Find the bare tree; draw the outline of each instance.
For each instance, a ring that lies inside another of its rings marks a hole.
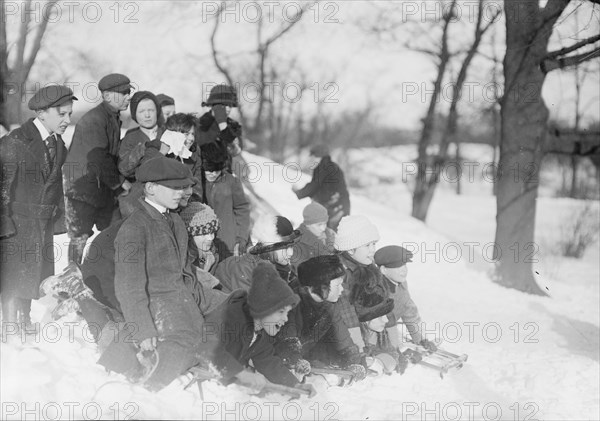
[[[556,23],[572,0],[550,0],[542,7],[538,0],[505,0],[504,7],[506,14],[506,53],[504,59],[505,90],[501,102],[501,137],[497,201],[497,222],[495,238],[496,275],[495,279],[499,284],[533,294],[546,295],[545,290],[539,287],[534,277],[532,265],[536,258],[537,246],[534,241],[535,218],[540,166],[543,154],[547,131],[548,111],[541,94],[543,84],[548,71],[580,63],[597,56],[597,48],[582,53],[580,49],[593,44],[594,37],[583,40],[554,52],[548,52],[548,44]],[[588,0],[592,3],[600,4],[600,0]]]
[[[451,142],[456,143],[458,152],[458,141],[456,137],[459,116],[458,107],[461,98],[464,85],[466,81],[469,68],[478,50],[484,35],[495,22],[500,13],[500,9],[496,9],[491,19],[484,23],[484,0],[479,1],[473,39],[462,62],[454,84],[454,88],[445,128],[443,131],[437,154],[432,161],[427,155],[427,147],[430,143],[431,131],[433,124],[429,120],[434,117],[431,112],[435,105],[432,101],[423,127],[423,131],[419,145],[419,172],[413,197],[413,206],[412,216],[424,222],[443,168],[448,158],[448,148]],[[435,86],[436,90],[441,89],[440,80],[443,76],[442,60],[446,59],[448,61],[450,57],[447,51],[447,28],[452,20],[452,16],[444,16],[445,24],[440,57],[440,64],[438,68],[438,76]],[[427,169],[428,162],[433,164],[432,169]]]
[[[0,54],[2,58],[0,69],[2,88],[2,100],[0,114],[0,122],[8,126],[22,123],[22,111],[21,106],[25,92],[24,88],[41,47],[51,13],[41,13],[40,23],[36,24],[31,20],[32,13],[28,13],[32,7],[31,0],[22,1],[19,6],[26,12],[20,14],[20,18],[18,30],[18,37],[14,43],[9,45],[7,37],[7,27],[6,4],[5,0],[0,0],[0,21],[2,25],[0,32]],[[44,7],[49,11],[58,0],[49,0]]]

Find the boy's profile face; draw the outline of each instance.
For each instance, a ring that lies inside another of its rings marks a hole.
[[[179,189],[171,188],[155,183],[150,182],[146,184],[146,191],[145,189],[146,197],[152,202],[165,207],[168,209],[173,210],[177,208],[184,194],[186,188],[184,187]]]
[[[292,307],[293,306],[288,305],[273,313],[262,318],[256,320],[269,336],[276,336],[288,319],[288,314]]]
[[[163,116],[164,120],[166,121],[168,118],[176,113],[176,109],[175,105],[165,105],[161,107],[161,109]]]
[[[372,242],[354,249],[351,255],[357,262],[365,265],[369,265],[373,263],[373,259],[376,249],[376,241],[372,241]]]
[[[341,295],[344,289],[342,283],[343,283],[343,279],[344,278],[341,277],[330,280],[329,293],[325,299],[327,301],[332,303],[337,302]]]
[[[395,268],[391,268],[385,267],[385,275],[393,281],[399,283],[406,284],[407,280],[407,266],[403,264],[403,266]]]
[[[320,222],[314,224],[306,225],[307,229],[314,235],[320,239],[324,238],[327,225],[327,223],[325,222]]]
[[[385,328],[385,327],[388,322],[388,319],[386,315],[379,317],[367,322],[367,327],[371,330],[375,332],[382,332]]]
[[[183,189],[183,193],[179,203],[179,206],[183,208],[187,206],[189,202],[190,197],[192,196],[193,192],[192,186],[190,186]]]

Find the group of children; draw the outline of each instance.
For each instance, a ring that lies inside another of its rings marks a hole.
[[[232,174],[231,161],[241,150],[241,126],[228,117],[230,107],[238,105],[233,89],[222,86],[214,88],[205,104],[212,109],[198,120],[187,114],[175,113],[163,122],[160,99],[149,91],[136,92],[131,99],[131,114],[140,127],[129,131],[120,143],[118,169],[134,186],[118,199],[124,217],[96,235],[80,265],[73,261],[63,272],[42,282],[41,291],[61,298],[55,316],[77,309],[93,329],[100,354],[99,364],[157,391],[197,365],[214,371],[224,384],[234,382],[259,391],[269,382],[315,391],[306,379],[315,367],[351,372],[354,380],[361,380],[371,373],[403,372],[413,355],[401,354],[398,323],[405,323],[414,342],[435,351],[435,344],[422,337],[419,313],[407,290],[406,273],[413,254],[399,246],[375,247],[380,233],[368,217],[331,211],[315,200],[303,209],[303,222],[297,228],[284,216],[273,216],[261,241],[252,244],[250,234],[250,206],[240,179]]]

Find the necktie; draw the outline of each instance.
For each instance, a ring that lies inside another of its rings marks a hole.
[[[173,231],[174,233],[174,223],[169,211],[167,211],[163,213],[163,215],[167,222],[172,232]]]
[[[51,165],[51,169],[52,168],[55,162],[56,156],[57,143],[56,139],[54,135],[50,135],[45,141],[49,156]]]

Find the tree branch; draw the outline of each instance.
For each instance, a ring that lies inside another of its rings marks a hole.
[[[552,59],[561,56],[565,55],[578,49],[589,44],[596,43],[594,42],[600,41],[600,34],[590,37],[576,43],[571,46],[562,48],[563,49],[558,50],[548,53],[545,59]]]
[[[23,64],[24,77],[22,81],[26,81],[40,49],[43,37],[47,28],[49,18],[48,13],[42,13],[43,18],[38,28],[37,32],[33,41],[33,45],[29,56]],[[57,0],[52,0],[47,3],[47,10],[51,10],[55,3],[57,3]]]
[[[559,58],[547,58],[542,61],[540,65],[541,71],[545,73],[558,69],[563,69],[569,67],[576,66],[582,63],[590,60],[600,56],[600,47],[594,48],[594,50],[576,55]]]

